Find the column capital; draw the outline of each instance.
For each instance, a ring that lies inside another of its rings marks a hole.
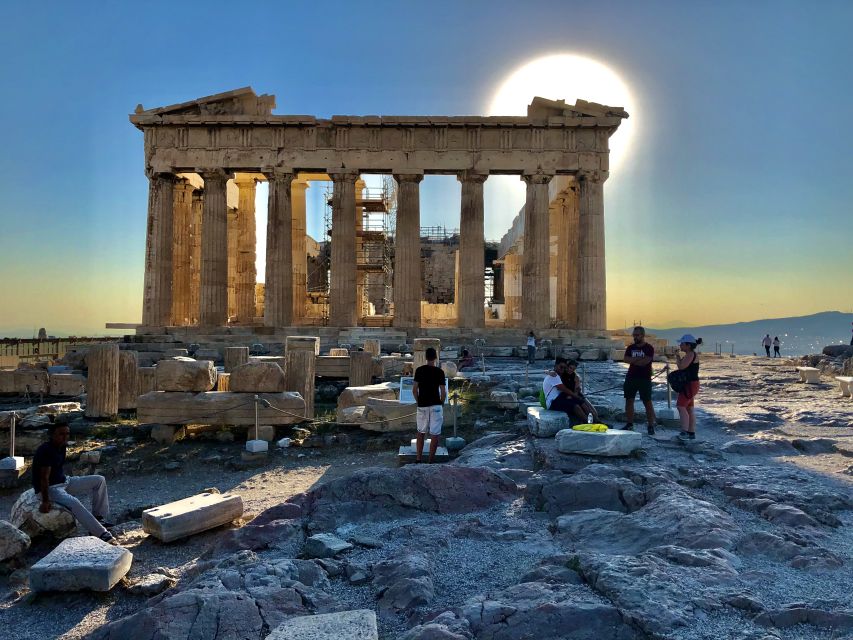
[[[240,188],[248,187],[249,188],[254,188],[257,183],[257,179],[253,176],[246,176],[245,174],[241,174],[239,177],[235,177],[234,180],[235,184]]]
[[[338,168],[336,169],[328,169],[327,173],[334,182],[351,182],[354,184],[360,175],[359,171],[351,169]]]
[[[579,170],[575,175],[575,179],[577,182],[584,181],[599,183],[603,183],[609,178],[609,171],[593,170]]]
[[[224,182],[234,177],[234,174],[227,171],[221,168],[198,168],[194,171],[199,174],[205,182],[209,181],[222,181]]]
[[[308,180],[299,179],[295,179],[292,184],[292,189],[297,190],[304,190],[310,187]]]
[[[278,167],[265,167],[261,169],[261,171],[268,181],[292,181],[297,175],[291,170]]]
[[[424,174],[410,173],[400,174],[394,173],[393,176],[395,180],[399,183],[407,182],[412,183],[419,183],[423,180]]]
[[[174,172],[166,172],[158,171],[148,168],[150,169],[146,169],[145,173],[148,178],[152,180],[157,179],[162,180],[166,180],[177,181],[178,179]]]
[[[549,174],[537,172],[537,173],[522,174],[521,179],[529,185],[535,184],[536,185],[548,185],[554,176],[554,174]]]
[[[483,184],[489,176],[488,171],[483,171],[465,170],[457,173],[457,179],[461,182],[470,182]]]

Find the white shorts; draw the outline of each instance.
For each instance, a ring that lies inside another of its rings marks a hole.
[[[417,431],[424,434],[428,433],[431,435],[440,435],[443,424],[443,405],[435,405],[428,407],[417,407]]]

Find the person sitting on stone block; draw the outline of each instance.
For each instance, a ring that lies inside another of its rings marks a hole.
[[[474,358],[470,354],[468,349],[463,349],[461,356],[458,362],[458,370],[462,371],[461,370],[466,367],[474,367]]]
[[[575,371],[576,364],[573,360],[571,364],[562,358],[558,358],[553,371],[550,371],[543,381],[543,391],[546,397],[546,409],[565,412],[569,417],[573,416],[582,422],[586,422],[588,413],[592,413],[595,423],[599,420],[597,413],[590,403],[586,400],[580,392],[580,380]]]
[[[109,513],[108,493],[105,478],[99,475],[66,477],[63,470],[70,430],[67,425],[50,424],[49,429],[49,441],[39,446],[34,457],[32,467],[32,481],[35,493],[41,496],[40,512],[49,513],[53,502],[70,510],[76,520],[86,528],[90,534],[112,544],[117,544],[115,538],[105,527],[105,520]],[[92,504],[92,512],[86,509],[77,496],[90,495]]]

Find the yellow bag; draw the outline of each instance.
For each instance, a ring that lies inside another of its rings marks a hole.
[[[572,429],[577,431],[592,432],[605,432],[609,429],[606,425],[602,424],[580,424],[572,427]]]

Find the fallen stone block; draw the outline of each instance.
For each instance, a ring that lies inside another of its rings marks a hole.
[[[229,390],[233,392],[249,392],[253,393],[264,392],[281,392],[285,390],[285,375],[283,369],[276,363],[266,362],[248,363],[234,367],[230,374]]]
[[[627,456],[642,447],[642,437],[638,432],[618,430],[609,430],[605,432],[593,432],[577,431],[570,429],[563,429],[556,434],[557,450],[562,453],[604,456]]]
[[[353,545],[331,534],[325,533],[321,533],[310,536],[306,541],[304,549],[305,555],[310,558],[331,558],[339,554],[352,549]]]
[[[6,370],[0,370],[0,394],[11,394],[16,393],[14,381],[14,371]]]
[[[137,398],[137,417],[140,424],[164,424],[255,425],[255,394],[230,392],[180,393],[176,392],[154,391]],[[291,424],[302,421],[305,414],[305,404],[301,396],[293,391],[280,393],[258,393],[259,398],[268,402],[273,408],[260,404],[258,415],[263,423],[272,425]]]
[[[82,395],[85,391],[85,385],[86,379],[82,374],[60,373],[55,374],[49,374],[49,382],[50,394],[53,396],[59,396],[72,397]]]
[[[18,528],[32,538],[38,535],[49,533],[59,538],[68,537],[76,528],[76,521],[69,511],[52,503],[52,509],[46,514],[40,512],[41,497],[35,494],[34,489],[29,489],[22,494],[12,506],[10,520],[12,525]]]
[[[180,392],[204,392],[212,390],[216,382],[217,374],[212,362],[205,360],[201,361],[184,358],[163,360],[157,364],[155,372],[156,388],[161,391]]]
[[[390,384],[384,383],[383,384],[367,385],[358,387],[354,386],[348,387],[338,396],[337,410],[345,409],[354,406],[366,406],[368,398],[376,398],[388,400],[392,400],[396,399],[396,392]]]
[[[360,425],[362,429],[380,432],[410,431],[416,424],[416,403],[403,403],[395,399],[386,400],[386,399],[369,398],[366,400],[367,420]]]
[[[553,411],[544,409],[540,406],[533,406],[527,408],[527,415],[528,427],[531,434],[538,437],[553,437],[560,431],[570,427],[570,422],[566,413],[558,411]]]
[[[363,609],[324,614],[300,616],[291,618],[272,631],[266,640],[379,640],[375,611]]]
[[[31,568],[29,574],[30,587],[34,592],[49,591],[73,591],[88,590],[106,592],[125,576],[131,567],[133,556],[127,549],[111,545],[92,536],[66,539]]]
[[[20,394],[28,393],[33,394],[43,394],[47,395],[49,392],[49,375],[46,370],[38,369],[18,369],[13,372],[13,377],[14,391]]]
[[[197,349],[193,354],[195,359],[201,361],[209,361],[213,363],[222,359],[220,352],[216,349],[207,348],[203,349]]]
[[[243,512],[242,498],[235,494],[203,493],[143,511],[142,518],[143,530],[165,543],[184,538],[229,523],[242,516]]]
[[[497,391],[492,391],[490,395],[490,400],[496,403],[499,408],[511,410],[517,409],[518,405],[518,399],[517,394],[513,392]]]
[[[338,410],[337,412],[336,421],[340,424],[360,424],[368,420],[367,406],[354,406]]]
[[[0,520],[0,562],[3,562],[23,554],[30,545],[30,537],[25,533],[10,523],[4,520]]]

